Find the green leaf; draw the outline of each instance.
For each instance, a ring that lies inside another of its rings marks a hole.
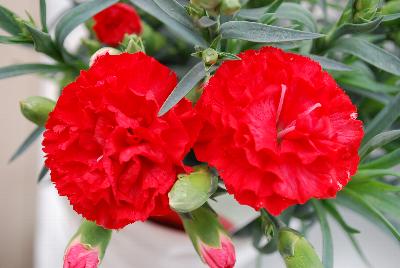
[[[379,17],[369,22],[358,24],[346,23],[342,25],[333,32],[329,37],[330,40],[335,40],[344,35],[349,34],[356,34],[373,31],[375,29],[380,25],[382,21],[382,17]]]
[[[46,0],[40,0],[40,18],[42,26],[42,31],[46,33],[48,32],[47,25],[47,17],[46,4]]]
[[[305,56],[309,57],[314,60],[319,62],[324,69],[336,71],[351,71],[352,69],[352,68],[342,63],[325,57],[314,55],[307,55]]]
[[[379,133],[388,128],[395,122],[400,115],[400,92],[394,97],[392,98],[391,102],[382,109],[367,126],[365,131],[365,135],[363,140],[363,144],[367,143],[371,139]]]
[[[321,201],[325,208],[336,221],[342,228],[348,237],[352,244],[355,249],[363,261],[368,265],[369,265],[369,263],[358,242],[354,236],[354,234],[356,234],[361,233],[356,229],[355,229],[347,224],[340,213],[339,212],[334,204],[329,200],[325,200]]]
[[[243,19],[258,21],[267,13],[268,15],[272,15],[279,19],[283,19],[288,20],[295,21],[305,26],[305,28],[312,32],[317,32],[317,26],[315,21],[311,13],[306,9],[302,6],[296,3],[289,3],[283,2],[285,3],[280,4],[278,8],[275,13],[268,13],[269,12],[275,12],[273,9],[272,11],[267,7],[256,8],[250,9],[241,9],[237,16]]]
[[[391,14],[385,15],[383,17],[383,22],[386,22],[396,20],[400,18],[400,13],[393,13],[395,14]]]
[[[276,12],[276,17],[280,19],[295,21],[305,26],[305,28],[309,31],[313,32],[317,32],[318,31],[316,23],[311,12],[299,4],[295,3],[282,3]]]
[[[345,91],[354,93],[361,96],[371,99],[380,103],[384,105],[386,105],[390,102],[390,98],[386,95],[382,93],[376,93],[362,89],[346,85],[338,83],[345,89]]]
[[[17,16],[16,14],[1,5],[0,6],[0,28],[9,33],[13,35],[17,35],[22,32],[21,31],[20,26],[16,20]]]
[[[400,187],[390,184],[376,180],[365,180],[361,181],[353,180],[346,186],[349,187],[354,190],[358,192],[375,192],[379,193],[380,192],[399,193],[400,191]]]
[[[355,180],[363,180],[380,177],[389,176],[400,177],[400,173],[390,169],[359,169],[357,173],[352,177],[354,181]]]
[[[188,28],[181,24],[171,17],[166,13],[152,0],[130,0],[130,2],[151,15],[159,20],[165,24],[172,31],[178,36],[183,39],[189,43],[203,47],[208,47],[207,42],[196,32],[192,28]]]
[[[390,231],[395,238],[400,242],[400,233],[396,229],[382,213],[371,204],[364,199],[361,195],[354,191],[348,188],[344,188],[338,195],[336,200],[345,207],[349,208],[353,210],[366,218]]]
[[[206,74],[203,62],[199,62],[199,63],[192,67],[192,69],[188,71],[168,97],[162,106],[157,116],[162,116],[167,112],[175,105],[192,89],[204,78]]]
[[[58,61],[61,60],[61,55],[53,41],[48,33],[45,33],[35,28],[28,24],[25,24],[25,25],[27,29],[30,33],[32,37],[34,44],[35,50],[39,52],[41,52],[49,56]]]
[[[400,148],[397,149],[389,153],[386,153],[382,156],[374,160],[364,163],[359,166],[359,170],[362,169],[383,169],[392,167],[400,163]]]
[[[101,11],[118,2],[118,0],[90,0],[92,1],[87,1],[71,9],[63,15],[59,21],[56,26],[55,32],[56,42],[59,47],[63,47],[63,43],[66,38],[75,28],[89,19]]]
[[[393,130],[384,132],[378,134],[362,145],[359,151],[360,158],[362,159],[369,153],[375,149],[380,147],[399,138],[400,138],[400,130]]]
[[[32,44],[32,40],[29,39],[25,37],[17,36],[4,36],[0,35],[0,44]]]
[[[322,37],[323,35],[316,33],[307,32],[295,30],[253,22],[241,21],[231,21],[221,24],[221,35],[223,39],[238,39],[255,42],[266,43],[272,43],[293,41],[304,40],[308,40]]]
[[[14,153],[9,160],[9,163],[13,162],[16,159],[28,149],[41,135],[44,130],[44,128],[42,127],[36,127],[30,134],[23,142]]]
[[[195,27],[191,19],[188,15],[184,7],[174,0],[164,1],[166,0],[153,0],[160,8],[172,18],[189,28],[193,28]]]
[[[322,235],[323,239],[323,252],[322,261],[324,268],[333,268],[333,246],[332,235],[330,229],[329,224],[326,217],[325,211],[323,207],[320,202],[320,201],[315,200],[311,200],[311,202],[315,209],[321,228]]]
[[[342,38],[338,41],[333,49],[339,51],[353,55],[361,59],[378,68],[393,74],[400,76],[400,59],[394,55],[377,46],[362,39],[356,38]]]
[[[45,176],[46,176],[49,171],[49,170],[44,164],[38,176],[38,178],[37,182],[40,183]]]
[[[400,222],[400,210],[398,205],[400,204],[400,196],[396,195],[392,193],[387,193],[369,188],[362,191],[358,191],[368,203],[375,207],[381,211],[390,218],[395,221]]]
[[[59,65],[43,64],[35,63],[32,63],[28,64],[24,64],[14,65],[2,67],[0,69],[0,79],[2,79],[21,75],[35,73],[52,73],[61,72],[67,70],[66,66]]]
[[[357,73],[353,73],[351,74],[347,74],[340,77],[337,80],[341,85],[355,87],[361,89],[367,90],[373,92],[386,93],[395,93],[400,92],[400,87],[396,86],[389,85],[377,82],[364,75]]]

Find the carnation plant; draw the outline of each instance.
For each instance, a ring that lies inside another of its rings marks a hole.
[[[328,217],[340,225],[359,255],[368,263],[357,240],[358,229],[341,214],[341,205],[361,215],[399,241],[400,203],[399,173],[395,168],[400,162],[400,133],[398,117],[400,112],[400,1],[356,0],[342,1],[222,0],[92,0],[75,2],[54,24],[46,24],[46,0],[40,0],[40,22],[18,15],[0,4],[0,27],[9,34],[0,36],[0,43],[25,46],[47,56],[51,63],[28,63],[0,68],[1,79],[37,72],[59,84],[60,96],[57,102],[40,96],[28,97],[20,103],[22,114],[37,126],[10,159],[15,160],[43,135],[44,166],[38,177],[39,183],[50,170],[51,180],[61,196],[68,198],[72,208],[85,219],[65,251],[64,267],[98,267],[104,255],[112,232],[135,222],[168,215],[178,217],[201,260],[211,267],[234,267],[236,259],[231,235],[250,235],[255,248],[264,255],[279,251],[287,268],[333,267],[333,242]],[[242,229],[233,233],[225,228],[209,201],[228,193],[242,205],[250,206],[260,215]],[[306,237],[308,229],[316,223],[322,228],[323,256],[318,256]],[[71,51],[63,45],[69,34],[82,23],[89,33],[81,39],[78,51]]]

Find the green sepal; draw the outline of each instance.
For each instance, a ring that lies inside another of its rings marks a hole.
[[[44,126],[48,118],[48,114],[53,110],[55,106],[55,102],[52,100],[44,97],[38,96],[31,96],[33,97],[28,97],[27,99],[20,101],[20,108],[22,113],[27,119],[36,124],[39,126]]]
[[[278,248],[280,253],[283,258],[287,268],[324,268],[320,260],[313,247],[301,234],[294,230],[286,227],[279,229]]]

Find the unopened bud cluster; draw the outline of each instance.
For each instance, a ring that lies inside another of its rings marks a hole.
[[[191,0],[191,7],[192,5],[194,10],[196,6],[204,9],[208,12],[213,15],[223,14],[224,15],[232,15],[236,13],[241,7],[240,1],[238,0]]]

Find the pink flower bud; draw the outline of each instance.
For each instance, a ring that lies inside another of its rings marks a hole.
[[[64,263],[63,268],[97,268],[100,262],[99,256],[99,252],[97,249],[93,249],[80,243],[72,243],[67,249],[64,258]]]
[[[211,268],[230,268],[234,267],[236,261],[235,250],[234,246],[231,240],[227,235],[221,234],[220,239],[220,247],[216,248],[200,242],[200,253],[205,263]]]

